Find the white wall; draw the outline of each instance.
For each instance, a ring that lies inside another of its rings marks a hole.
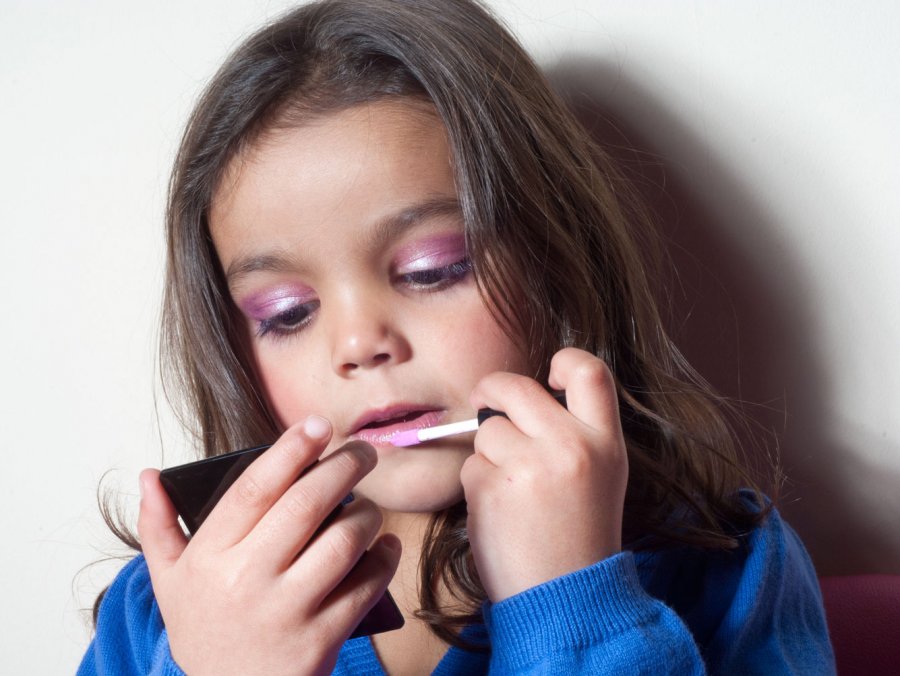
[[[793,477],[784,510],[802,532],[822,572],[900,571],[900,360],[900,265],[900,141],[900,85],[897,76],[900,6],[890,2],[651,2],[556,0],[552,2],[493,2],[586,116],[602,115],[654,161],[646,180],[658,181],[664,170],[670,198],[654,195],[673,241],[693,255],[676,254],[686,292],[675,300],[677,312],[693,310],[682,332],[686,350],[720,388],[766,404],[753,410],[763,424],[778,431],[782,460]],[[95,491],[102,474],[133,501],[139,468],[184,460],[186,451],[160,397],[161,431],[156,421],[155,340],[162,253],[161,218],[168,167],[190,103],[225,52],[246,31],[287,3],[214,1],[145,3],[0,0],[0,131],[2,135],[0,285],[5,296],[0,351],[4,399],[0,421],[6,456],[0,482],[2,624],[0,654],[8,673],[72,673],[89,638],[83,609],[119,564],[78,569],[117,549],[96,514]],[[598,136],[610,137],[609,125],[597,123]]]

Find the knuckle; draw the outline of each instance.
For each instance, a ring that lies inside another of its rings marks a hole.
[[[361,441],[354,441],[345,445],[340,452],[334,455],[334,460],[341,468],[345,473],[353,475],[363,475],[373,468],[376,460],[374,450],[369,444]]]
[[[230,570],[221,572],[219,576],[219,588],[223,599],[230,603],[237,605],[241,604],[246,585],[244,576],[240,574],[241,568],[236,566]]]
[[[513,391],[518,395],[525,397],[529,397],[533,396],[535,392],[543,392],[544,388],[535,380],[521,375],[520,377],[514,378],[510,384]]]
[[[496,386],[500,386],[506,374],[498,371],[494,371],[483,375],[474,389],[474,391],[479,391],[482,389],[490,389]]]
[[[352,614],[361,614],[372,605],[372,599],[377,591],[371,581],[355,586],[348,590],[346,600]]]
[[[304,443],[300,425],[295,424],[283,433],[277,444],[273,447],[277,454],[286,461],[295,462],[303,455]]]
[[[553,477],[555,473],[553,467],[548,468],[546,463],[536,463],[530,463],[523,468],[522,476],[524,481],[527,481],[527,485],[531,491],[541,491],[544,487],[549,477]]]
[[[362,516],[368,528],[375,530],[379,529],[383,522],[383,515],[381,511],[374,502],[366,498],[356,498],[351,505],[352,509],[359,512]]]
[[[292,426],[285,431],[277,443],[272,448],[279,462],[293,468],[307,465],[313,459],[315,448],[308,440],[303,433],[302,422]]]
[[[489,374],[483,377],[473,391],[473,394],[485,394],[503,392],[507,396],[514,398],[518,398],[529,393],[531,389],[531,385],[536,383],[526,376],[508,372],[497,371]]]
[[[214,591],[221,604],[228,606],[240,607],[247,593],[247,575],[246,566],[239,561],[230,559],[228,565],[215,565],[216,562],[206,557],[191,557],[184,562],[185,580],[203,580],[205,589]]]
[[[508,385],[511,398],[519,400],[532,398],[538,390],[543,391],[543,389],[537,382],[530,378],[524,377],[512,378]]]
[[[343,562],[355,559],[362,547],[365,540],[365,533],[362,524],[351,522],[348,523],[336,524],[332,527],[329,540],[329,548],[331,556],[337,561]]]
[[[289,515],[293,518],[300,521],[305,522],[318,518],[325,510],[324,501],[321,495],[314,490],[305,487],[303,490],[294,490],[288,493],[284,499],[284,506]]]
[[[614,450],[609,453],[607,459],[607,463],[615,471],[624,472],[627,474],[629,466],[627,448],[622,444],[616,444]]]
[[[473,503],[478,497],[480,493],[480,487],[483,483],[484,473],[484,460],[477,452],[465,459],[460,471],[460,481],[463,487],[467,501]]]
[[[587,353],[572,347],[564,347],[552,356],[550,364],[551,370],[564,369]]]
[[[577,364],[574,370],[574,376],[579,379],[587,382],[598,387],[609,387],[613,385],[613,378],[611,370],[606,363],[597,358],[586,359]]]
[[[593,461],[593,455],[587,445],[581,439],[566,439],[561,442],[557,456],[557,460],[553,465],[555,474],[566,479],[575,479],[586,476],[590,471]]]
[[[464,485],[472,482],[477,471],[476,464],[476,454],[473,454],[466,458],[461,467],[460,472],[460,480]]]
[[[235,497],[238,502],[247,506],[254,507],[262,503],[264,498],[265,492],[263,487],[252,472],[247,471],[236,481],[233,487]]]

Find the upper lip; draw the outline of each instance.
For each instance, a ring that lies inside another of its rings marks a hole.
[[[426,404],[398,403],[375,409],[371,409],[365,412],[355,421],[351,427],[351,434],[357,433],[365,426],[375,422],[391,420],[396,418],[400,418],[412,414],[438,410],[442,407]]]

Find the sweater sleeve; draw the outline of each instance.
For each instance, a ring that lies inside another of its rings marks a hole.
[[[834,674],[834,664],[815,572],[799,539],[774,510],[764,524],[750,535],[743,555],[712,554],[704,565],[683,568],[684,559],[668,555],[651,555],[640,561],[641,573],[661,568],[669,589],[653,589],[659,598],[676,597],[693,588],[694,606],[684,615],[646,591],[633,553],[625,552],[541,585],[496,604],[485,606],[485,620],[492,642],[491,673],[700,674]]]
[[[150,674],[154,676],[185,676],[171,656],[165,628],[152,589],[149,573],[143,556],[137,556],[122,569],[105,594],[99,610],[95,635],[78,669],[78,676],[108,675],[123,676]]]
[[[700,655],[689,631],[674,611],[645,592],[640,583],[632,553],[624,552],[589,567],[566,575],[485,608],[485,622],[491,637],[491,673],[592,674],[705,674]]]

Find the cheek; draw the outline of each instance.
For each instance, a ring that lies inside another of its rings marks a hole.
[[[318,409],[322,400],[320,394],[322,387],[321,378],[317,377],[311,370],[297,365],[292,354],[261,354],[257,350],[254,356],[262,392],[281,426],[286,428],[313,413],[324,414],[325,412]]]
[[[481,376],[493,371],[501,370],[519,373],[529,373],[526,355],[517,343],[504,332],[478,296],[464,312],[454,313],[453,325],[445,331],[443,341],[448,352],[452,354],[457,366],[466,365]]]

